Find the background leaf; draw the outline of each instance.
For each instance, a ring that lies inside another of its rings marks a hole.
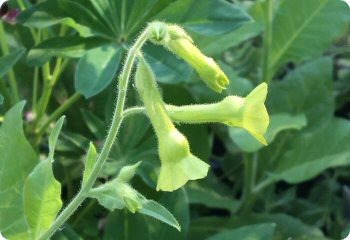
[[[198,0],[177,0],[171,4],[156,16],[157,19],[167,19],[167,21],[181,23],[181,25],[190,30],[205,35],[217,35],[229,32],[237,28],[246,22],[251,20],[249,16],[245,12],[238,8],[233,4],[223,0],[202,1]]]
[[[28,177],[25,182],[24,187],[24,210],[27,221],[29,226],[29,230],[31,234],[32,238],[36,239],[51,226],[62,205],[61,196],[61,186],[59,182],[55,179],[52,170],[52,162],[48,159],[38,164]]]
[[[24,106],[24,102],[20,102],[7,112],[3,123],[0,130],[0,155],[2,156],[0,159],[0,200],[0,230],[4,237],[10,239],[20,238],[25,239],[27,235],[27,224],[24,216],[23,201],[23,194],[22,196],[24,182],[26,178],[38,162],[38,159],[34,151],[24,135],[23,130],[22,111]]]
[[[76,69],[75,78],[75,87],[76,91],[82,94],[87,98],[89,98],[99,93],[110,84],[114,77],[119,66],[121,55],[121,49],[115,45],[109,44],[111,45],[106,45],[87,51],[85,55],[80,59]]]
[[[274,223],[264,223],[266,224],[261,224],[246,226],[231,230],[222,232],[206,239],[208,240],[240,240],[244,239],[265,240],[271,240],[276,226]]]
[[[310,1],[296,0],[292,1],[284,0],[281,3],[274,19],[272,29],[273,29],[272,38],[271,66],[274,70],[289,61],[297,61],[312,57],[319,56],[345,29],[348,23],[350,16],[347,7],[343,1],[325,0],[308,0]],[[318,36],[316,42],[313,36]]]
[[[17,62],[23,54],[25,51],[25,49],[19,49],[5,56],[1,57],[0,58],[0,77],[3,77]]]
[[[86,52],[86,51],[90,49],[95,48],[108,42],[107,40],[97,37],[91,37],[87,38],[79,37],[58,37],[56,38],[52,38],[48,40],[42,42],[30,50],[27,57],[28,64],[31,66],[41,66],[55,56],[61,57],[76,58],[82,57]]]
[[[339,119],[334,119],[324,127],[316,131],[312,134],[306,133],[295,136],[287,146],[293,146],[293,148],[284,151],[284,155],[280,156],[274,171],[269,177],[270,181],[284,180],[290,183],[297,183],[308,180],[324,171],[326,169],[332,167],[345,166],[350,164],[350,144],[350,121]]]

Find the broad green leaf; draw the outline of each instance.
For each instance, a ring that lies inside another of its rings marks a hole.
[[[150,237],[150,230],[151,226],[149,226],[148,222],[148,218],[140,214],[133,214],[127,211],[115,211],[110,213],[106,221],[106,225],[104,231],[103,240],[116,240],[114,239],[123,240],[152,240]]]
[[[189,209],[189,203],[188,199],[187,194],[184,188],[183,188],[171,193],[164,193],[160,200],[158,202],[161,204],[173,214],[175,218],[178,222],[181,227],[181,232],[174,228],[159,222],[152,221],[152,225],[155,229],[155,231],[152,235],[153,239],[166,240],[178,240],[187,239],[187,233],[190,220]]]
[[[283,0],[277,12],[273,22],[272,44],[271,49],[270,65],[273,71],[282,65],[289,61],[297,61],[321,55],[321,53],[329,47],[333,40],[344,31],[350,18],[348,6],[343,1],[327,0]]]
[[[262,30],[262,28],[258,23],[254,22],[249,22],[244,24],[236,30],[225,34],[214,36],[209,36],[204,38],[200,35],[195,35],[191,34],[196,44],[201,51],[207,55],[212,56],[217,56],[230,48],[237,46],[242,43],[260,34]]]
[[[137,0],[119,1],[102,0],[98,1],[90,0],[93,5],[101,18],[115,31],[127,36],[131,35],[138,31],[146,25],[147,20],[145,19],[152,9],[155,4],[160,1],[156,0],[138,1]]]
[[[266,133],[265,138],[268,144],[272,143],[279,132],[287,130],[299,130],[304,127],[305,127],[307,123],[306,118],[304,114],[300,114],[293,116],[287,113],[281,113],[279,114],[274,114],[270,116],[270,123]],[[242,150],[246,152],[254,152],[265,146],[261,144],[254,138],[243,129],[237,128],[229,128],[229,134],[231,138],[240,148]]]
[[[118,69],[121,56],[121,49],[115,45],[106,45],[87,51],[84,56],[80,59],[76,69],[75,78],[75,87],[76,91],[82,94],[87,98],[89,98],[97,94],[107,87],[111,82],[113,80],[117,70]]]
[[[74,29],[79,32],[80,35],[85,37],[93,35],[90,29],[75,22],[72,18],[68,17],[66,13],[62,10],[57,0],[47,0],[49,1],[44,1],[36,4],[24,10],[17,18],[17,22],[23,24],[24,26],[38,28],[46,28],[58,24],[63,24],[73,28]]]
[[[155,17],[158,19],[165,19],[170,22],[174,22],[179,23],[186,28],[190,30],[201,34],[210,36],[213,35],[218,35],[230,32],[239,27],[245,22],[252,21],[249,15],[235,5],[223,0],[213,0],[209,1],[195,0],[178,0],[170,4]]]
[[[176,84],[181,82],[185,82],[189,77],[192,71],[190,67],[186,62],[176,58],[173,54],[159,46],[154,45],[150,44],[145,47],[145,51],[147,60],[155,74],[157,82],[172,84]]]
[[[271,115],[283,112],[287,112],[292,115],[305,114],[307,118],[308,129],[314,129],[329,121],[333,115],[334,109],[333,86],[332,80],[333,78],[333,64],[331,58],[320,58],[296,68],[296,69],[288,74],[282,81],[276,82],[270,85],[269,92],[267,99],[267,109]]]
[[[4,97],[0,94],[0,105],[2,105],[4,101]]]
[[[52,131],[49,137],[49,154],[48,159],[51,161],[53,161],[53,158],[55,149],[57,142],[58,137],[65,119],[65,116],[62,116],[57,122]]]
[[[19,49],[5,56],[1,57],[0,58],[0,77],[3,77],[17,62],[23,54],[25,51],[25,49]]]
[[[108,39],[112,40],[117,37],[115,33],[109,26],[106,26],[102,19],[97,16],[92,10],[91,7],[90,2],[86,1],[81,1],[63,0],[59,0],[58,4],[59,4],[60,8],[64,11],[65,15],[71,17],[77,23],[92,29],[95,35],[102,36]]]
[[[313,226],[309,226],[298,219],[284,214],[251,214],[249,215],[242,215],[231,217],[214,216],[210,217],[204,217],[193,220],[191,223],[190,233],[188,239],[195,240],[210,239],[208,237],[226,230],[232,230],[232,228],[242,228],[246,226],[248,227],[254,224],[264,224],[271,225],[272,234],[275,229],[273,237],[267,239],[276,240],[285,240],[290,238],[300,240],[308,239],[309,240],[326,240],[321,230]],[[247,238],[238,238],[244,240]],[[255,240],[260,238],[251,238]],[[272,225],[276,226],[272,229]],[[231,239],[235,239],[233,235]],[[252,234],[255,231],[251,230]]]
[[[90,176],[94,165],[96,161],[97,157],[97,154],[96,149],[93,143],[91,142],[90,141],[88,152],[86,157],[85,166],[84,172],[83,175],[82,185],[84,185]]]
[[[266,223],[262,224],[250,225],[231,230],[225,231],[210,237],[206,239],[209,240],[241,240],[246,239],[246,240],[250,239],[259,240],[270,240],[274,237],[273,236],[276,226],[276,224],[272,223]]]
[[[316,176],[325,170],[332,167],[346,166],[350,165],[350,123],[348,120],[338,119],[332,119],[326,126],[315,131],[312,134],[308,133],[301,134],[294,136],[292,140],[287,143],[287,149],[284,149],[276,164],[275,168],[268,178],[268,180],[273,181],[284,180],[290,183],[300,183]],[[288,146],[294,146],[291,148]]]
[[[109,41],[98,37],[90,37],[86,38],[80,37],[58,37],[56,38],[52,38],[42,42],[30,50],[27,57],[28,64],[31,66],[41,66],[55,56],[61,57],[76,58],[82,57],[86,52],[86,51],[103,45]]]
[[[181,231],[181,227],[173,215],[163,206],[155,201],[151,200],[144,200],[142,203],[142,207],[139,212],[145,215],[147,215],[155,218],[175,228],[179,231]]]
[[[28,227],[25,219],[23,205],[23,186],[26,178],[38,162],[36,155],[30,144],[25,137],[23,130],[22,111],[24,106],[24,102],[20,102],[10,109],[6,114],[0,130],[0,190],[0,231],[5,238],[12,239],[24,239],[28,238],[27,233]]]
[[[33,239],[36,239],[51,226],[62,206],[61,195],[61,185],[54,177],[52,169],[52,163],[48,158],[47,160],[40,162],[30,174],[26,180],[24,186],[24,211],[29,227],[29,231]]]
[[[210,208],[221,209],[226,209],[230,211],[230,212],[234,212],[238,209],[239,205],[239,202],[233,199],[228,196],[223,196],[223,195],[216,192],[215,189],[209,188],[212,186],[204,187],[201,185],[196,181],[193,181],[187,184],[186,185],[186,190],[188,194],[188,198],[190,203],[193,204],[201,204],[206,206]]]

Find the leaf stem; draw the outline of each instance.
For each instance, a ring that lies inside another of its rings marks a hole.
[[[124,110],[123,114],[123,118],[125,118],[135,114],[144,113],[145,113],[145,107],[144,107],[134,106],[136,107],[131,107],[127,109]]]
[[[39,240],[45,240],[50,238],[65,222],[74,212],[81,204],[85,199],[96,180],[108,156],[118,132],[120,126],[123,119],[123,112],[126,96],[128,82],[135,59],[137,53],[141,48],[144,43],[148,38],[148,27],[142,33],[128,52],[125,64],[119,79],[118,94],[117,101],[111,125],[108,132],[107,136],[101,151],[88,179],[76,196],[68,205],[59,215],[48,230],[42,234],[39,238]]]
[[[264,17],[265,21],[264,43],[263,54],[263,60],[262,64],[263,70],[262,77],[262,81],[265,81],[268,85],[271,81],[271,77],[272,79],[271,72],[270,55],[272,40],[272,30],[273,12],[273,8],[274,0],[266,0],[265,5]]]

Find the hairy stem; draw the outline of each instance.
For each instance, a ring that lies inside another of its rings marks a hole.
[[[39,240],[45,240],[50,238],[67,220],[81,204],[86,198],[88,193],[97,179],[98,175],[108,156],[118,132],[120,126],[123,119],[123,112],[125,101],[128,83],[134,61],[137,53],[141,48],[144,43],[148,38],[148,28],[146,28],[139,37],[132,48],[129,51],[127,56],[126,61],[119,79],[118,94],[117,101],[111,125],[108,132],[107,137],[97,160],[88,179],[76,196],[68,205],[59,215],[49,229],[44,233],[40,236]]]

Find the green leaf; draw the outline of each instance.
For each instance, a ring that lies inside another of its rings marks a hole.
[[[3,77],[17,62],[24,53],[25,51],[25,49],[19,49],[5,56],[1,57],[0,58],[0,77]]]
[[[133,214],[127,211],[115,211],[111,213],[107,218],[105,227],[104,231],[103,240],[116,240],[114,239],[123,240],[152,240],[150,237],[150,230],[151,226],[149,226],[148,222],[148,218],[140,214]]]
[[[233,199],[228,196],[225,196],[216,192],[215,189],[212,189],[212,186],[208,186],[208,187],[200,185],[197,181],[195,183],[194,181],[187,184],[186,185],[186,190],[188,194],[188,198],[190,203],[193,204],[202,204],[206,206],[206,207],[218,209],[226,209],[230,211],[231,212],[236,212],[239,206],[240,202]]]
[[[269,181],[273,181],[284,180],[290,183],[299,183],[310,179],[316,176],[328,168],[350,165],[350,122],[342,119],[333,119],[324,127],[316,131],[312,134],[308,133],[300,134],[293,137],[291,141],[288,142],[287,149],[282,150],[282,154],[277,162],[274,170],[268,178]],[[288,147],[293,145],[293,148]],[[334,138],[336,135],[336,141]]]
[[[33,66],[41,66],[55,56],[61,57],[76,58],[82,57],[86,52],[88,50],[98,47],[107,43],[109,41],[98,37],[90,37],[86,38],[80,37],[55,37],[57,38],[52,38],[42,42],[30,50],[27,57],[28,65]]]
[[[117,36],[115,32],[99,17],[92,11],[90,3],[87,1],[82,1],[60,0],[58,3],[61,9],[64,11],[65,15],[71,17],[76,22],[93,30],[95,36],[96,35],[101,36],[111,40],[115,39]]]
[[[287,130],[299,130],[304,127],[305,127],[307,123],[306,118],[304,114],[300,114],[293,116],[287,113],[276,114],[270,115],[270,123],[266,133],[265,138],[268,144],[272,143],[279,132]],[[253,152],[258,150],[264,146],[260,143],[243,129],[237,128],[229,128],[229,134],[231,138],[240,148],[242,150],[246,152]]]
[[[38,164],[29,176],[25,182],[24,189],[24,210],[27,221],[30,228],[29,230],[33,238],[36,239],[51,226],[57,215],[62,206],[61,195],[61,187],[60,183],[56,180],[53,174],[52,167],[52,162],[48,159]]]
[[[90,176],[94,165],[96,161],[97,157],[97,154],[96,149],[93,143],[91,142],[90,141],[88,152],[86,158],[85,167],[83,175],[82,185],[84,185]]]
[[[189,210],[189,204],[187,194],[184,188],[180,188],[180,189],[174,192],[170,193],[164,193],[160,200],[158,202],[171,212],[179,223],[181,227],[181,232],[174,228],[164,224],[160,222],[152,221],[152,226],[154,227],[155,231],[152,236],[152,239],[163,240],[178,240],[187,239],[187,233],[190,221]]]
[[[156,76],[156,80],[159,82],[171,84],[175,84],[186,81],[189,77],[192,71],[189,65],[185,62],[177,58],[170,52],[158,46],[153,45],[149,44],[145,48],[147,62],[149,63]]]
[[[327,123],[333,115],[334,109],[333,86],[332,80],[333,78],[333,64],[331,58],[320,58],[296,68],[296,69],[288,74],[282,81],[276,82],[270,85],[267,101],[267,108],[270,114],[276,114],[283,112],[287,112],[292,115],[305,114],[307,118],[308,129],[313,129],[317,128],[321,125]]]
[[[222,232],[206,239],[209,240],[240,240],[244,239],[265,240],[270,240],[274,237],[273,236],[276,226],[276,224],[272,223],[265,223],[263,224],[259,224],[246,226],[231,230]]]
[[[270,66],[275,70],[282,65],[289,61],[296,61],[321,55],[322,52],[327,49],[335,38],[341,34],[345,29],[348,24],[349,18],[349,10],[345,3],[341,1],[327,0],[295,0],[291,1],[287,0],[283,0],[278,10],[273,22],[273,27]]]
[[[17,17],[16,21],[28,27],[41,28],[46,28],[58,24],[63,24],[72,28],[79,32],[80,35],[85,37],[93,35],[90,29],[75,22],[72,18],[68,17],[66,13],[62,10],[57,0],[50,0],[48,1],[44,1],[36,4],[26,9]]]
[[[53,161],[53,158],[55,149],[59,134],[62,128],[63,122],[64,124],[65,116],[62,116],[57,122],[52,131],[49,137],[49,155],[48,159],[51,161]]]
[[[217,56],[230,48],[235,47],[244,42],[258,35],[262,32],[262,26],[255,22],[248,22],[239,27],[238,29],[228,33],[220,35],[204,37],[202,35],[198,35],[191,34],[196,44],[200,50],[204,53],[209,56]]]
[[[156,16],[156,19],[165,19],[170,22],[174,22],[179,23],[186,28],[192,31],[205,35],[218,35],[230,32],[239,27],[245,22],[252,21],[249,15],[235,5],[223,0],[213,0],[209,1],[195,0],[178,0],[170,4]]]
[[[4,120],[0,129],[0,181],[0,200],[0,231],[6,239],[26,239],[27,231],[28,227],[24,217],[23,200],[23,186],[26,178],[38,162],[36,155],[30,144],[25,137],[23,130],[22,112],[24,105],[24,101],[17,104],[6,113]]]
[[[106,129],[107,127],[104,121],[103,121],[99,118],[93,113],[84,109],[82,109],[81,112],[87,126],[93,135],[99,139],[103,139],[106,135]]]
[[[175,228],[179,231],[181,231],[181,228],[179,224],[175,218],[165,207],[158,203],[152,200],[145,200],[143,201],[142,202],[142,208],[138,211],[141,213],[155,218]]]
[[[118,68],[121,56],[121,50],[117,45],[109,44],[111,45],[106,45],[87,51],[85,55],[80,59],[76,69],[75,78],[75,87],[76,91],[89,98],[97,94],[106,88],[110,84],[113,79]]]

